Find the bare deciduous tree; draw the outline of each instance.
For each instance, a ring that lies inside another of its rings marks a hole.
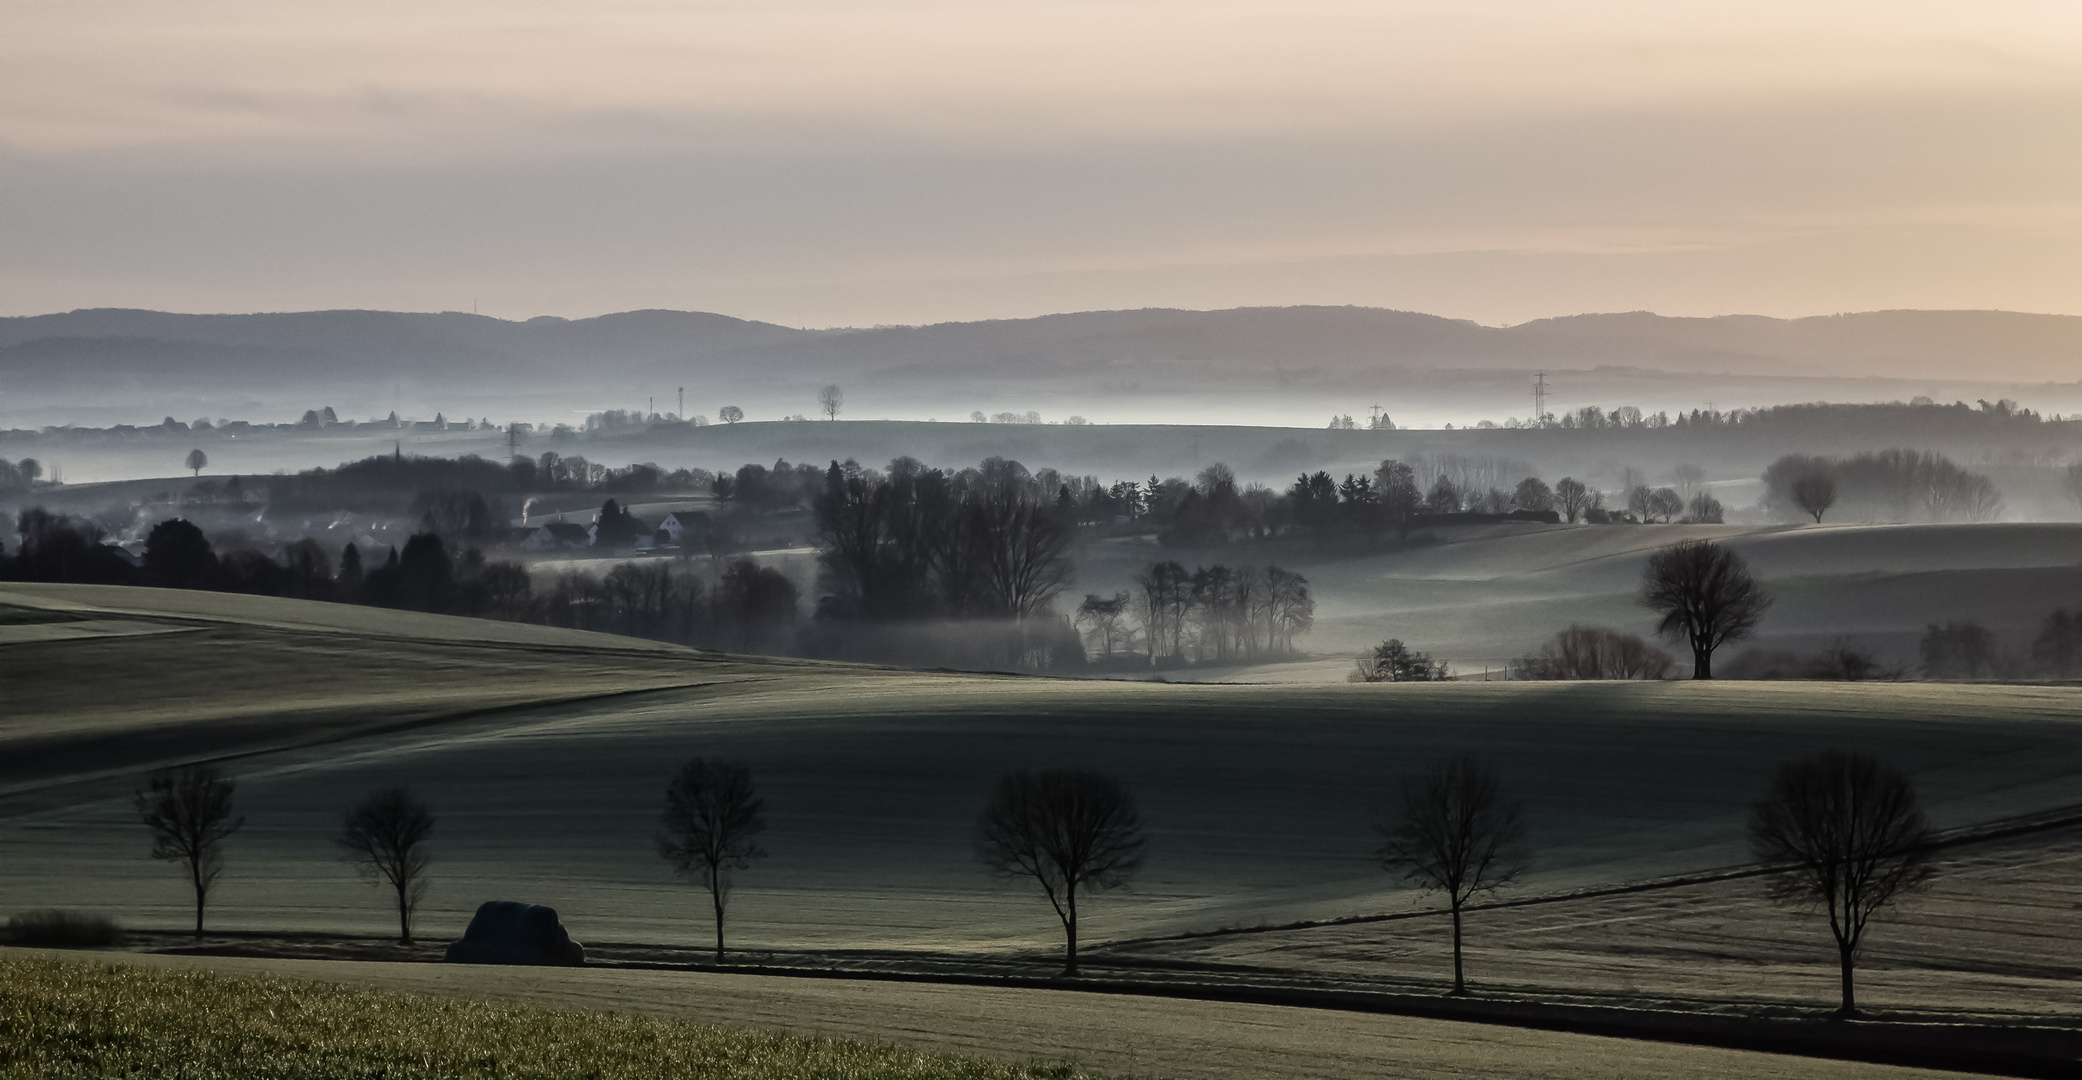
[[[658,843],[660,854],[673,864],[677,873],[691,878],[710,892],[714,918],[716,959],[724,959],[724,925],[728,895],[734,872],[748,868],[767,854],[753,839],[765,829],[763,800],[757,796],[747,766],[695,758],[681,766],[668,787]]]
[[[1066,974],[1077,973],[1077,893],[1096,893],[1123,885],[1140,865],[1145,847],[1139,815],[1128,792],[1113,778],[1088,772],[1048,771],[1036,773],[1018,772],[1002,775],[978,821],[976,842],[979,859],[1000,876],[1034,878],[1062,922],[1066,935]]]
[[[1130,594],[1120,591],[1109,598],[1088,593],[1077,610],[1075,620],[1103,660],[1109,662],[1113,660],[1118,645],[1125,645],[1132,648],[1132,628],[1125,624]]]
[[[180,863],[188,875],[195,895],[195,937],[203,935],[205,902],[222,869],[222,842],[244,825],[244,818],[234,814],[232,803],[234,784],[212,767],[197,765],[155,772],[148,780],[147,787],[135,792],[135,805],[153,840],[151,858]]]
[[[1439,762],[1401,782],[1385,817],[1377,826],[1385,841],[1378,854],[1385,867],[1426,890],[1445,893],[1453,919],[1454,995],[1466,994],[1462,954],[1462,910],[1473,897],[1508,885],[1525,870],[1525,826],[1521,805],[1504,798],[1497,774],[1475,757],[1466,755]]]
[[[1538,478],[1529,476],[1521,480],[1512,493],[1511,502],[1514,509],[1538,512],[1545,512],[1554,509],[1555,496],[1551,488]]]
[[[1647,514],[1649,518],[1656,518],[1665,523],[1671,522],[1684,512],[1685,506],[1684,500],[1676,489],[1664,486],[1651,492],[1647,501]]]
[[[500,618],[519,622],[531,607],[532,593],[532,580],[525,566],[517,562],[501,561],[488,564],[478,578],[492,612]]]
[[[1802,512],[1811,516],[1818,525],[1824,514],[1836,501],[1837,493],[1835,480],[1825,472],[1814,472],[1799,477],[1792,482],[1791,495],[1793,502]]]
[[[991,498],[971,504],[961,523],[985,594],[999,614],[1021,621],[1034,617],[1074,576],[1074,565],[1067,555],[1076,534],[1070,523],[1049,505],[1017,499]]]
[[[726,405],[719,410],[718,417],[727,425],[733,424],[742,420],[744,416],[743,411],[740,407],[733,405]]]
[[[1672,486],[1676,489],[1683,500],[1689,502],[1693,496],[1704,490],[1706,474],[1702,467],[1691,463],[1681,463],[1673,468],[1671,474]]]
[[[1691,648],[1694,660],[1693,679],[1711,679],[1711,654],[1724,643],[1749,636],[1773,601],[1749,572],[1744,561],[1728,547],[1708,541],[1685,541],[1650,556],[1644,578],[1643,603],[1662,616],[1657,631],[1669,638],[1684,640]]]
[[[1626,500],[1627,512],[1643,523],[1650,521],[1654,512],[1654,491],[1645,484],[1636,484],[1625,489],[1624,494]]]
[[[1853,975],[1856,956],[1871,917],[1903,895],[1925,884],[1933,873],[1928,863],[1930,831],[1912,784],[1898,771],[1864,755],[1829,752],[1779,766],[1766,797],[1752,806],[1749,829],[1753,850],[1760,860],[1780,870],[1768,881],[1769,896],[1782,903],[1823,908],[1840,955],[1841,1015],[1856,1015]]]
[[[1722,503],[1708,491],[1702,489],[1694,494],[1686,504],[1684,520],[1688,523],[1699,524],[1722,524],[1725,519],[1725,509]]]
[[[376,792],[346,811],[342,831],[335,841],[343,850],[343,855],[363,876],[391,887],[396,895],[402,944],[412,944],[412,916],[428,888],[427,871],[430,860],[424,845],[433,830],[434,818],[427,806],[405,788],[394,788]]]
[[[1586,486],[1582,482],[1571,477],[1566,477],[1556,483],[1554,488],[1555,506],[1562,514],[1566,522],[1574,523],[1583,517],[1590,506],[1590,494]]]
[[[1763,504],[1772,509],[1797,511],[1800,515],[1811,517],[1818,523],[1825,512],[1836,502],[1838,493],[1837,474],[1838,463],[1824,457],[1801,454],[1787,454],[1777,459],[1766,468],[1761,477],[1765,487]],[[1905,505],[1900,512],[1906,513]]]
[[[835,384],[827,384],[818,391],[818,400],[820,407],[827,415],[828,419],[835,420],[842,407],[844,400],[842,388]]]

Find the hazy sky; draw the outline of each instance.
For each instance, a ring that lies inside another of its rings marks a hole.
[[[2082,2],[1772,2],[1045,2],[839,0],[639,3],[0,0],[0,314],[115,305],[218,312],[351,306],[577,316],[638,307],[703,308],[802,326],[917,322],[1117,307],[1357,302],[1501,322],[1588,310],[1795,315],[1888,307],[1989,307],[2082,314]]]

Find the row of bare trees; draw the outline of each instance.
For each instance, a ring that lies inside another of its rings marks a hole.
[[[134,793],[134,804],[152,840],[151,858],[174,863],[188,880],[194,899],[194,935],[199,938],[204,934],[206,901],[224,867],[223,843],[242,828],[246,820],[234,808],[235,783],[212,766],[198,765],[156,772]],[[434,818],[427,806],[405,788],[377,790],[347,810],[335,843],[360,875],[390,889],[395,895],[401,943],[412,943],[412,917],[427,889],[430,858],[425,845],[433,831]]]
[[[776,568],[740,559],[727,564],[713,582],[683,562],[620,563],[601,576],[576,570],[551,577],[539,591],[523,583],[516,612],[520,617],[549,624],[751,653],[782,650],[799,615],[798,591],[793,581]]]
[[[1911,782],[1898,771],[1868,756],[1831,751],[1779,765],[1764,796],[1751,806],[1747,827],[1752,851],[1767,870],[1766,895],[1788,907],[1819,908],[1825,914],[1838,954],[1842,1015],[1857,1014],[1853,971],[1870,923],[1883,909],[1932,880],[1932,833]],[[1455,994],[1465,994],[1462,913],[1473,900],[1513,882],[1527,868],[1526,823],[1522,805],[1505,797],[1497,772],[1470,755],[1440,762],[1402,782],[1380,827],[1384,838],[1382,863],[1424,889],[1442,894],[1452,917]]]
[[[1181,563],[1168,561],[1153,564],[1134,578],[1135,591],[1106,597],[1087,595],[1075,618],[1093,652],[1104,662],[1135,653],[1138,642],[1147,662],[1229,663],[1293,654],[1295,638],[1311,629],[1315,604],[1305,576],[1274,566],[1262,567],[1217,565],[1187,570]]]
[[[1841,967],[1841,1013],[1855,1014],[1854,967],[1870,923],[1883,909],[1931,880],[1932,834],[1912,784],[1901,773],[1867,756],[1832,751],[1779,766],[1764,797],[1751,807],[1748,829],[1753,851],[1767,870],[1767,894],[1784,904],[1819,907],[1827,917]],[[1066,973],[1078,969],[1078,897],[1124,886],[1141,866],[1147,846],[1140,815],[1128,790],[1112,777],[1081,771],[1011,772],[1000,776],[975,823],[975,854],[992,873],[1036,884],[1064,928]],[[1463,915],[1475,899],[1511,884],[1529,867],[1528,824],[1522,803],[1507,797],[1499,773],[1478,758],[1464,755],[1436,762],[1399,782],[1374,823],[1383,841],[1376,854],[1383,867],[1444,901],[1452,923],[1454,994],[1466,994]],[[718,962],[724,958],[727,900],[736,875],[767,855],[757,840],[766,827],[765,808],[746,765],[696,757],[677,770],[667,788],[657,845],[661,856],[708,893]],[[188,878],[195,898],[195,936],[204,934],[205,902],[223,867],[223,843],[245,824],[233,805],[234,783],[212,767],[192,766],[155,773],[134,799],[153,841],[152,857],[176,863]],[[347,810],[336,843],[361,874],[393,891],[402,943],[412,942],[412,917],[427,888],[433,814],[411,791],[379,790]]]
[[[1827,917],[1841,970],[1841,1013],[1855,1014],[1854,967],[1870,921],[1887,906],[1931,880],[1931,832],[1911,783],[1898,772],[1869,757],[1832,751],[1779,766],[1766,793],[1751,807],[1748,828],[1752,849],[1767,870],[1767,895],[1789,906],[1820,907]],[[1000,776],[976,821],[974,843],[979,861],[1000,877],[1034,882],[1063,927],[1065,973],[1077,974],[1079,961],[1079,897],[1120,888],[1141,868],[1148,847],[1142,820],[1130,792],[1113,777],[1085,771],[1011,772]],[[1477,899],[1515,882],[1529,866],[1528,823],[1522,803],[1507,797],[1499,773],[1475,756],[1443,759],[1399,781],[1375,822],[1382,843],[1375,854],[1384,868],[1425,892],[1441,895],[1452,922],[1453,995],[1466,994],[1463,914]],[[668,791],[659,852],[710,893],[717,960],[723,959],[726,899],[733,876],[767,854],[755,841],[766,825],[747,767],[696,759],[680,769]]]
[[[1018,463],[994,457],[975,469],[951,473],[900,457],[884,472],[833,462],[813,506],[829,592],[819,606],[819,617],[872,621],[937,618],[1023,621],[1043,612],[1072,576],[1069,550],[1076,523],[1063,505]]]
[[[1761,476],[1765,485],[1764,506],[1785,514],[1812,518],[1817,524],[1834,509],[1841,519],[1882,522],[1975,522],[1996,520],[2003,511],[2002,493],[1988,476],[1965,469],[1938,452],[1891,448],[1841,459],[1797,454],[1783,456],[1772,463]]]
[[[1669,677],[1676,665],[1672,656],[1638,636],[1598,627],[1575,625],[1557,634],[1538,654],[1514,660],[1511,667],[1513,678],[1529,680],[1659,680]]]

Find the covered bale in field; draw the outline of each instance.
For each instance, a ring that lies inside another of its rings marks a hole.
[[[570,939],[554,908],[509,901],[487,901],[478,908],[462,938],[452,942],[445,953],[446,962],[543,966],[579,966],[584,964],[584,948]]]

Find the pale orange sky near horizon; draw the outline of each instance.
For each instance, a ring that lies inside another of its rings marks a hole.
[[[1501,323],[1593,310],[1800,315],[1880,308],[1997,308],[2082,314],[2082,4],[2066,3],[984,2],[308,3],[9,0],[0,6],[0,315],[119,305],[207,312],[362,307],[580,316],[641,307],[697,308],[802,326],[910,323],[1121,307],[1363,303]]]

